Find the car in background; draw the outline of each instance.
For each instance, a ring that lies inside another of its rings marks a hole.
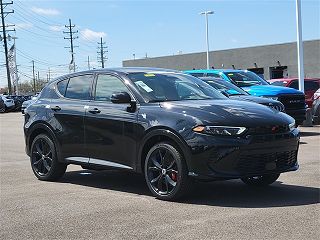
[[[246,101],[253,102],[264,105],[282,112],[286,111],[285,110],[284,106],[281,102],[267,98],[265,98],[253,96],[247,93],[247,92],[233,84],[224,80],[220,78],[208,77],[198,77],[202,80],[222,93],[231,99],[234,100]]]
[[[309,108],[313,107],[312,106],[314,93],[320,88],[320,79],[318,78],[305,78],[304,81],[304,87],[306,102]],[[277,86],[289,87],[292,88],[299,90],[299,85],[298,78],[282,78],[280,79],[272,79],[267,81],[272,85]]]
[[[312,108],[313,122],[315,124],[320,124],[320,88],[314,93],[313,100]]]
[[[5,111],[6,109],[4,101],[0,96],[0,113],[6,112]]]
[[[7,95],[6,98],[11,99],[14,101],[15,105],[14,111],[20,111],[21,109],[22,104],[25,100],[24,96],[18,95]]]
[[[263,79],[256,74],[250,71],[246,70],[224,69],[214,69],[204,70],[188,70],[184,72],[197,77],[215,77],[223,79],[234,84],[243,89],[251,95],[256,96],[268,98],[279,101],[284,105],[286,113],[291,116],[296,120],[296,124],[299,125],[305,120],[306,116],[306,109],[305,96],[302,92],[295,89],[285,87],[275,86],[270,85],[267,81]]]
[[[64,174],[68,164],[77,164],[86,169],[100,170],[114,168],[144,174],[147,186],[155,197],[165,200],[175,200],[187,193],[191,189],[192,179],[205,180],[241,179],[245,184],[253,186],[266,186],[276,181],[281,173],[297,170],[299,166],[297,160],[299,144],[299,132],[295,125],[294,119],[286,114],[255,103],[231,100],[198,78],[173,70],[149,68],[118,68],[94,70],[69,74],[53,80],[46,85],[35,102],[25,110],[24,128],[26,151],[30,158],[30,164],[35,176],[41,180],[52,181],[61,178]]]
[[[14,110],[15,106],[15,104],[13,99],[9,99],[5,96],[4,95],[0,95],[5,105],[5,111],[9,111]]]

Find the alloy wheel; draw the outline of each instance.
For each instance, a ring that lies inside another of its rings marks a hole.
[[[38,138],[40,139],[37,139],[33,146],[32,151],[31,162],[32,166],[37,174],[41,176],[43,176],[47,175],[50,171],[52,166],[53,160],[53,150],[47,141],[43,138]]]
[[[173,192],[177,184],[179,176],[178,173],[178,168],[176,160],[174,156],[170,151],[170,150],[164,147],[159,147],[153,151],[148,159],[147,166],[147,178],[152,188],[157,194],[162,195],[168,195]]]

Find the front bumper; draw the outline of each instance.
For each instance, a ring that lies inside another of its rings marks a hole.
[[[287,114],[291,116],[293,118],[294,118],[297,124],[301,124],[306,118],[306,108],[302,109],[289,109],[285,111],[286,113]]]
[[[287,133],[264,135],[248,136],[241,138],[233,139],[226,137],[216,137],[198,134],[198,145],[194,142],[191,148],[191,154],[187,159],[187,163],[189,171],[189,175],[196,178],[206,180],[233,179],[251,176],[255,176],[267,174],[280,173],[290,171],[294,171],[298,169],[297,157],[299,144],[299,131],[296,129]]]

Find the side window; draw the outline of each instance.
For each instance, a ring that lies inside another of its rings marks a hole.
[[[308,91],[316,91],[319,87],[319,86],[318,82],[314,81],[305,81],[305,90]]]
[[[66,80],[63,80],[57,83],[57,88],[59,92],[62,96],[65,96],[67,86],[69,79],[64,79]]]
[[[223,78],[218,74],[216,73],[207,73],[207,76],[213,77],[221,79]]]
[[[203,77],[204,75],[204,73],[191,73],[189,74],[195,77]]]
[[[299,85],[297,80],[294,80],[288,87],[296,89],[299,89]]]
[[[75,99],[85,100],[89,100],[90,98],[90,93],[92,84],[93,76],[94,75],[85,75],[81,76],[71,77],[67,86],[65,97]]]
[[[95,100],[98,101],[110,101],[111,95],[115,92],[128,92],[128,90],[124,83],[121,80],[114,76],[108,75],[98,75],[96,87]]]

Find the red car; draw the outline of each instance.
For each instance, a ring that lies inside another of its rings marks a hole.
[[[304,82],[305,86],[304,85],[305,89],[306,102],[308,106],[308,108],[311,108],[312,106],[313,100],[313,96],[316,91],[320,88],[320,78],[306,78]],[[283,78],[279,79],[274,79],[268,80],[268,81],[271,85],[289,87],[292,88],[299,90],[299,87],[298,78]]]

